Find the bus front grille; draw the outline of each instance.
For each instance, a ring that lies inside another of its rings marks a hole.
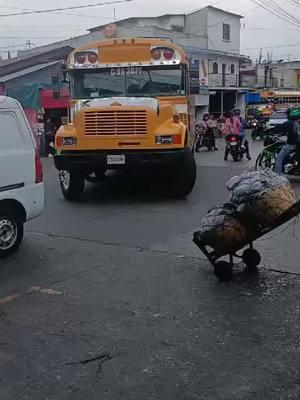
[[[94,135],[147,135],[147,112],[143,110],[126,110],[122,111],[118,110],[111,111],[97,111],[85,112],[85,135],[89,136]]]

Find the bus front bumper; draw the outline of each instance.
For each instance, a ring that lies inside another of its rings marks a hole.
[[[185,152],[190,151],[189,147],[180,149],[168,150],[155,150],[133,151],[69,151],[63,152],[54,156],[55,167],[59,170],[78,170],[83,173],[87,173],[98,170],[133,168],[148,167],[152,168],[159,167],[171,167],[180,164],[184,158]]]

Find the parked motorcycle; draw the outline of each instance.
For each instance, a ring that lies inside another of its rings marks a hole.
[[[230,154],[235,162],[242,160],[245,154],[246,154],[246,150],[245,146],[241,144],[241,140],[239,135],[235,134],[228,134],[225,138],[226,141],[225,156],[224,158],[226,162],[228,159],[228,155]]]
[[[286,143],[286,141],[282,139],[281,135],[268,135],[264,142],[264,148],[261,153],[257,158],[255,166],[256,170],[265,169],[274,169],[275,164],[277,156],[283,147]],[[289,154],[284,162],[284,175],[300,175],[300,162],[299,151],[295,150],[295,151]]]

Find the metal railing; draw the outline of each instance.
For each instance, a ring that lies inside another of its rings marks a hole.
[[[217,74],[209,74],[209,87],[213,88],[214,87],[239,87],[239,75],[237,74],[225,74],[219,73]]]

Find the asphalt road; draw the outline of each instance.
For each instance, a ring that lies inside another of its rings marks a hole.
[[[225,183],[228,178],[242,171],[249,163],[224,163],[221,152],[197,154],[198,171],[197,186],[187,200],[172,200],[157,196],[147,181],[138,184],[134,179],[109,179],[105,185],[89,186],[83,202],[75,204],[64,201],[58,187],[57,174],[50,159],[45,160],[46,208],[41,218],[27,225],[26,238],[19,252],[1,263],[0,276],[0,398],[4,400],[81,400],[85,399],[130,400],[158,399],[249,400],[300,399],[299,348],[300,305],[299,226],[291,226],[258,243],[264,262],[258,274],[249,275],[238,265],[233,283],[225,284],[217,282],[208,263],[191,242],[192,233],[207,210],[227,198]],[[260,145],[254,144],[253,155],[259,151]]]

